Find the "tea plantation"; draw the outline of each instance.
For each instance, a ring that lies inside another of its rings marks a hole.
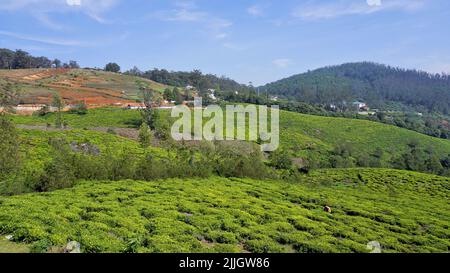
[[[319,252],[368,252],[367,243],[377,241],[381,244],[383,252],[448,252],[450,248],[450,180],[446,178],[410,172],[379,169],[354,169],[350,170],[322,170],[293,182],[217,178],[180,180],[176,179],[146,182],[128,180],[115,182],[101,181],[80,182],[73,188],[46,193],[37,193],[0,198],[0,234],[11,235],[18,246],[27,246],[30,251],[44,252],[54,250],[72,240],[80,242],[83,252],[296,252],[304,253]],[[324,205],[332,207],[332,213],[323,212]]]
[[[428,136],[402,128],[364,120],[325,117],[308,115],[285,111],[280,111],[280,144],[282,148],[290,151],[293,156],[304,156],[309,154],[324,157],[324,153],[333,150],[336,145],[345,144],[353,145],[354,155],[370,154],[379,149],[385,153],[382,162],[387,167],[389,161],[407,150],[409,143],[414,142],[426,149],[432,150],[440,157],[450,155],[450,141]],[[102,127],[123,127],[128,128],[138,127],[142,121],[138,111],[113,108],[102,108],[100,109],[90,109],[87,115],[81,115],[65,113],[64,118],[68,123],[69,127],[80,129]],[[42,117],[36,116],[14,116],[13,120],[16,124],[39,125],[54,124],[55,114],[50,113]],[[169,121],[170,111],[161,110],[162,117]]]

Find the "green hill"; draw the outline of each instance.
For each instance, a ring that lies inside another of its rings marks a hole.
[[[352,153],[357,156],[373,154],[377,150],[382,150],[385,154],[382,161],[386,163],[408,150],[408,145],[413,142],[436,153],[441,157],[446,156],[450,153],[450,141],[424,135],[413,131],[379,123],[370,121],[342,118],[337,118],[314,116],[282,111],[280,117],[281,145],[293,151],[296,155],[301,156],[310,153],[319,153],[333,150],[337,145],[348,144],[352,146]]]
[[[383,252],[446,252],[450,251],[449,208],[450,180],[446,178],[402,171],[362,169],[348,170],[328,170],[316,172],[295,182],[269,181],[218,178],[181,180],[174,179],[151,182],[131,181],[104,182],[96,181],[78,183],[74,188],[52,192],[0,198],[0,234],[12,235],[17,244],[16,248],[30,247],[34,251],[57,251],[70,240],[80,241],[83,252],[301,252],[368,252],[367,244],[372,241],[380,242]],[[332,213],[323,212],[324,205],[332,207]]]
[[[392,163],[411,149],[410,145],[413,144],[423,150],[439,159],[444,158],[450,154],[450,141],[424,135],[413,131],[379,123],[363,120],[314,116],[284,111],[280,113],[280,142],[281,148],[287,151],[291,157],[298,158],[301,162],[314,161],[323,167],[330,167],[329,159],[342,146],[349,151],[352,160],[357,164],[358,159],[363,159],[367,157],[372,160],[374,154],[379,154],[379,164],[366,166],[387,167],[393,167]],[[92,109],[85,115],[65,113],[64,118],[68,123],[70,127],[79,129],[103,127],[122,128],[131,128],[139,126],[141,117],[138,111],[110,108],[112,109]],[[13,120],[18,124],[45,126],[47,124],[54,124],[55,114],[48,114],[44,117],[34,116],[14,116]],[[164,110],[161,115],[164,120],[170,121],[170,111]],[[351,165],[343,167],[351,167]]]
[[[396,68],[368,62],[350,63],[337,66],[326,67],[300,74],[265,85],[261,89],[274,95],[309,103],[340,105],[344,102],[350,103],[356,100],[362,100],[368,103],[372,108],[391,109],[393,105],[411,107],[419,111],[439,112],[445,114],[450,113],[450,77],[446,75],[433,75],[425,72]]]

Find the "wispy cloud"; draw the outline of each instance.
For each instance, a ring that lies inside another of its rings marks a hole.
[[[197,22],[202,21],[206,19],[209,13],[202,11],[200,11],[194,1],[176,1],[173,9],[169,10],[164,10],[158,11],[154,13],[154,17],[158,18],[158,19],[166,21],[189,22]]]
[[[409,12],[419,10],[426,4],[426,0],[347,0],[340,0],[326,3],[316,1],[309,1],[306,3],[297,7],[292,14],[292,16],[298,18],[306,20],[311,20],[330,19],[343,16],[354,15],[365,15],[383,11],[404,11]]]
[[[100,23],[108,23],[109,21],[103,17],[103,14],[118,4],[122,0],[2,0],[0,3],[0,10],[5,10],[14,11],[19,10],[29,12],[46,25],[51,28],[55,28],[56,25],[50,19],[48,14],[53,13],[80,12],[85,14],[94,20]]]
[[[221,40],[229,37],[229,33],[227,31],[228,28],[232,26],[232,22],[228,20],[215,16],[206,11],[202,10],[196,5],[195,1],[177,1],[175,4],[173,9],[169,10],[164,10],[153,13],[152,17],[165,21],[179,22],[190,23],[196,23],[201,24],[203,29],[209,33],[211,37]]]
[[[7,31],[0,30],[0,35],[20,40],[24,40],[29,41],[41,43],[53,45],[64,46],[87,46],[87,44],[85,44],[79,41],[75,40],[58,39],[54,38],[40,37],[36,37],[22,34],[14,33]]]
[[[276,59],[272,61],[273,65],[274,65],[278,68],[286,68],[292,64],[292,60],[291,59],[283,58],[278,58],[280,59]]]
[[[66,27],[52,20],[47,13],[45,13],[41,12],[43,13],[36,13],[32,15],[43,25],[51,29],[56,30],[62,30],[66,28]]]

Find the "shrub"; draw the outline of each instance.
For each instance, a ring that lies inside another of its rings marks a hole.
[[[13,123],[4,115],[0,113],[0,175],[0,179],[5,176],[15,171],[19,168],[20,159],[19,154],[19,137],[17,133]]]

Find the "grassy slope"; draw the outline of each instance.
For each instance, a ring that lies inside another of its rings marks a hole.
[[[327,170],[316,172],[296,183],[277,181],[258,181],[247,179],[228,179],[222,178],[157,181],[153,182],[128,181],[110,182],[80,182],[75,188],[46,193],[0,198],[0,234],[14,234],[16,241],[25,241],[29,243],[51,241],[53,245],[62,246],[69,240],[80,241],[84,252],[119,252],[132,249],[142,252],[365,252],[368,241],[379,240],[385,252],[448,252],[450,248],[450,206],[448,201],[450,196],[450,179],[402,171],[353,169],[355,170]],[[324,204],[333,207],[333,214],[322,212]]]
[[[151,147],[144,149],[140,146],[138,142],[114,135],[106,133],[94,131],[76,129],[78,130],[62,131],[50,131],[28,130],[19,130],[22,143],[21,149],[24,161],[31,169],[35,169],[37,166],[42,167],[44,162],[50,158],[50,146],[48,143],[49,138],[57,138],[66,139],[69,143],[73,142],[78,143],[89,143],[93,144],[99,148],[101,152],[115,155],[126,152],[126,153],[139,157],[145,154],[145,152],[151,152],[160,155],[164,155],[168,154],[165,150],[158,148]]]
[[[138,111],[130,110],[126,110],[118,108],[104,108],[100,109],[90,109],[87,115],[83,115],[64,113],[64,120],[68,122],[69,127],[81,129],[96,127],[135,127],[139,125],[141,121],[141,117]],[[33,116],[13,116],[13,120],[16,124],[33,125],[46,125],[47,123],[53,126],[55,122],[56,113],[49,113],[43,117]]]
[[[396,156],[403,152],[407,149],[407,144],[414,140],[418,142],[422,147],[430,148],[443,157],[450,154],[450,141],[431,137],[412,131],[384,124],[363,120],[357,120],[342,118],[335,118],[305,115],[297,113],[282,111],[280,115],[280,130],[281,146],[293,151],[294,155],[303,156],[308,153],[317,153],[332,150],[340,143],[349,142],[354,146],[355,154],[371,153],[380,147],[387,155],[383,161],[391,160],[391,156]],[[91,109],[87,115],[81,116],[73,114],[66,114],[65,118],[70,126],[76,128],[103,127],[132,127],[139,123],[141,117],[137,111],[118,109]],[[37,124],[44,125],[48,123],[54,124],[55,115],[51,114],[44,117],[35,117],[15,116],[14,121],[19,124]],[[169,111],[164,111],[164,115],[169,115]]]
[[[412,141],[417,141],[423,147],[430,148],[441,156],[447,156],[450,152],[450,141],[427,136],[413,131],[397,127],[369,121],[341,118],[333,118],[307,115],[283,111],[280,116],[280,122],[281,144],[286,147],[301,155],[304,149],[311,151],[324,150],[332,150],[334,146],[344,142],[351,143],[354,147],[354,152],[358,154],[374,152],[377,148],[381,148],[386,154],[397,155],[405,151],[408,144]],[[391,158],[385,158],[386,161]]]

